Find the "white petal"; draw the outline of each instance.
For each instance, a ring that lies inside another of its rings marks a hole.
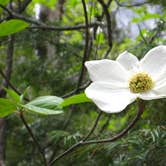
[[[87,96],[88,97],[93,100],[93,101],[99,108],[105,112],[110,113],[115,113],[119,112],[123,110],[131,103],[137,98],[136,94],[132,94],[128,88],[119,88],[114,86],[109,83],[101,82],[93,82],[85,91],[85,92]]]
[[[126,51],[122,53],[121,53],[116,60],[117,61],[127,70],[130,70],[128,71],[135,69],[137,66],[139,62],[139,59],[138,61],[137,57],[130,53]]]
[[[126,84],[127,82],[129,77],[129,73],[117,62],[112,60],[103,59],[105,60],[86,61],[85,66],[87,67],[90,77],[92,81],[106,81],[119,84],[120,85],[124,85],[126,81]],[[127,84],[125,85],[127,86]]]
[[[141,70],[146,71],[148,73],[154,78],[158,77],[159,73],[162,73],[164,69],[165,71],[166,65],[166,46],[158,46],[150,50],[140,62],[140,66]]]
[[[138,96],[142,99],[145,100],[149,100],[156,99],[165,98],[166,96],[166,82],[165,82],[158,84],[157,82],[155,86],[152,90],[151,90],[145,93],[142,93]]]
[[[138,97],[144,100],[150,100],[164,98],[165,96],[161,94],[160,94],[156,91],[155,90],[151,90],[151,91],[145,93],[141,93]]]

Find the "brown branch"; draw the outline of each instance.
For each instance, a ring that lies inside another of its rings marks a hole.
[[[146,45],[148,45],[148,44],[142,32],[140,25],[138,23],[138,27],[140,35]]]
[[[20,114],[19,114],[22,121],[27,130],[33,141],[33,142],[38,149],[42,158],[43,158],[44,165],[47,166],[48,166],[47,160],[46,159],[45,154],[42,148],[37,140],[34,135],[31,129],[27,123],[25,119],[22,111],[20,111]]]
[[[12,88],[17,94],[21,95],[21,94],[12,84],[6,76],[0,68],[0,74],[4,79],[6,81],[6,85],[7,83],[10,88],[11,86],[11,90]]]
[[[133,127],[140,118],[144,110],[144,104],[142,100],[140,100],[138,104],[138,111],[136,116],[130,124],[123,130],[118,134],[111,138],[98,140],[92,140],[84,142],[82,142],[82,145],[92,144],[96,144],[105,143],[116,141],[118,139],[122,137],[126,134],[127,134],[130,129],[133,128]]]
[[[96,128],[100,118],[102,114],[102,112],[100,111],[96,119],[94,124],[91,129],[87,135],[87,136],[77,143],[72,146],[63,153],[56,157],[50,164],[50,166],[51,166],[58,160],[66,155],[70,153],[77,148],[82,145],[82,143],[86,141],[93,133]]]
[[[88,59],[89,53],[88,55],[89,51],[89,44],[90,38],[89,29],[88,16],[86,6],[85,0],[82,0],[83,10],[84,10],[85,24],[86,25],[85,30],[85,42],[84,53],[83,57],[81,70],[80,74],[76,88],[76,93],[77,93],[80,86],[82,82],[85,70],[85,66],[84,65],[85,61],[89,60]]]
[[[99,120],[103,112],[101,110],[98,115],[92,128],[87,135],[83,140],[83,142],[87,140],[93,133],[97,126]]]
[[[42,25],[34,26],[29,27],[29,29],[38,29],[45,30],[60,31],[66,31],[79,30],[87,28],[86,27],[86,25],[84,24],[77,24],[79,25],[70,26],[58,27],[60,26],[55,27],[57,26]],[[97,26],[102,25],[104,24],[97,22],[93,22],[95,23],[88,24],[88,28],[94,27]]]
[[[108,127],[111,117],[111,116],[110,114],[107,118],[107,119],[101,128],[99,132],[99,134],[103,133],[104,130]]]
[[[137,114],[131,123],[123,130],[118,134],[111,138],[98,140],[93,140],[87,141],[82,140],[72,146],[64,152],[56,157],[51,163],[50,166],[54,164],[57,161],[65,156],[69,154],[79,147],[85,145],[92,144],[96,144],[107,143],[115,141],[118,139],[122,138],[125,134],[127,134],[130,129],[133,128],[136,123],[140,118],[144,110],[144,104],[142,100],[139,100],[138,105],[138,110]]]
[[[103,59],[107,58],[112,49],[112,47],[109,47],[106,51],[103,57],[105,58]]]
[[[33,26],[27,28],[30,29],[39,29],[44,30],[61,31],[68,31],[77,30],[86,29],[87,26],[89,28],[101,25],[103,25],[103,24],[99,22],[95,22],[87,25],[86,24],[82,24],[71,26],[66,26],[62,27],[56,26],[47,25],[44,23],[35,19],[30,18],[23,15],[21,15],[11,10],[0,4],[0,7],[6,11],[6,12],[10,15],[3,20],[7,20],[14,19],[19,19],[25,21],[29,23],[34,24]],[[3,21],[2,19],[1,22]]]
[[[74,91],[74,94],[78,93],[80,89],[80,87],[82,83],[85,71],[85,67],[84,65],[85,61],[87,61],[90,54],[91,49],[92,47],[92,43],[90,41],[89,27],[88,16],[86,6],[85,0],[82,0],[83,10],[84,10],[85,24],[85,44],[83,58],[82,60],[81,69],[78,80],[76,87]],[[66,120],[64,124],[64,126],[67,126],[71,118],[73,111],[75,108],[75,106],[71,107],[73,108],[72,111],[71,110],[69,116]]]
[[[110,13],[109,13],[107,4],[105,4],[103,0],[98,0],[98,1],[102,7],[103,9],[103,11],[106,17],[107,24],[107,28],[108,40],[108,44],[111,49],[112,47],[112,33],[111,22],[111,18]],[[111,1],[110,2],[111,4]]]
[[[67,93],[60,97],[65,98],[66,98],[71,96],[75,94],[76,93],[76,89],[73,90]],[[79,87],[79,91],[82,90],[83,90],[90,85],[91,81],[87,81],[86,83]]]

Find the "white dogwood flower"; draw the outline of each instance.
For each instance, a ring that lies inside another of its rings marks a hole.
[[[88,98],[92,99],[95,104],[103,111],[109,113],[114,113],[119,112],[125,109],[127,105],[128,105],[138,98],[145,100],[159,99],[160,98],[166,97],[166,46],[157,46],[149,51],[144,57],[144,58],[139,61],[136,56],[126,51],[119,55],[116,61],[112,60],[105,59],[101,60],[87,61],[85,64],[88,70],[91,80],[93,81],[90,86],[86,88],[85,92]]]

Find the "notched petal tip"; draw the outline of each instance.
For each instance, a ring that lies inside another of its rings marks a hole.
[[[136,56],[131,53],[127,51],[122,52],[117,58],[116,61],[118,62],[128,71],[132,70],[137,67],[139,61]]]
[[[160,73],[161,74],[166,68],[166,46],[162,45],[160,45],[158,46],[153,48],[147,52],[145,56],[141,59],[140,63],[140,67],[142,71],[144,71],[148,73],[156,79]]]

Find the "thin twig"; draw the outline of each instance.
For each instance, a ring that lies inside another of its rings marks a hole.
[[[6,85],[7,83],[9,87],[13,90],[19,95],[21,95],[21,91],[20,93],[17,89],[6,76],[0,68],[0,74],[4,79],[6,81]],[[25,97],[24,98],[25,101],[29,101],[29,99]]]
[[[107,119],[101,128],[99,132],[99,134],[103,133],[103,131],[108,127],[111,117],[111,113],[107,118]]]
[[[103,0],[98,0],[98,1],[102,7],[103,9],[103,11],[106,17],[107,24],[107,28],[108,40],[108,44],[111,49],[112,47],[112,33],[111,22],[111,18],[110,13],[109,13],[107,4],[105,4]],[[111,1],[110,2],[111,4]]]
[[[27,7],[32,1],[33,0],[25,0],[21,3],[21,7],[17,10],[19,11],[16,12],[21,13],[24,11],[25,11],[25,10]]]
[[[85,62],[88,58],[89,54],[88,55],[89,51],[89,42],[90,38],[89,29],[88,16],[86,6],[85,0],[82,0],[82,3],[84,11],[85,22],[86,26],[85,31],[85,42],[84,53],[83,57],[81,70],[80,74],[76,88],[76,93],[77,93],[80,86],[82,82],[85,70],[84,64]]]
[[[90,54],[90,51],[92,47],[92,43],[90,43],[90,39],[89,28],[88,16],[86,6],[85,0],[82,0],[83,10],[84,10],[85,24],[86,25],[85,30],[85,44],[83,57],[81,67],[81,69],[78,80],[76,87],[74,91],[74,94],[76,94],[80,91],[80,87],[82,83],[85,71],[85,65],[84,67],[85,60],[86,62]],[[75,106],[72,106],[73,109],[70,111],[69,116],[66,120],[64,124],[64,126],[68,127],[66,126],[69,124],[71,117],[73,113],[73,111],[75,108]]]
[[[112,49],[112,47],[109,47],[106,51],[103,57],[104,57],[104,59],[108,57]]]
[[[86,27],[86,25],[84,24],[77,24],[79,25],[70,26],[66,26],[62,27],[58,26],[41,25],[36,26],[34,25],[28,28],[31,29],[38,29],[45,30],[60,31],[69,31],[78,30],[85,29]],[[88,28],[90,28],[101,25],[103,26],[103,24],[99,22],[93,22],[95,23],[90,23],[88,26]]]
[[[14,18],[26,21],[27,22],[33,24],[35,24],[30,27],[27,28],[30,29],[39,29],[44,30],[61,31],[68,31],[77,30],[86,29],[86,27],[90,28],[93,27],[98,26],[102,26],[104,25],[100,22],[97,22],[91,23],[87,25],[86,24],[82,24],[71,26],[62,26],[64,27],[56,26],[48,25],[42,22],[32,18],[27,17],[23,15],[17,13],[11,10],[0,4],[0,7],[6,11],[6,12],[10,15],[3,20],[7,20],[12,19]],[[3,21],[2,19],[1,22]]]
[[[96,128],[100,118],[102,114],[102,112],[100,111],[96,119],[94,124],[91,129],[87,135],[87,136],[77,143],[72,146],[63,153],[56,157],[50,164],[50,166],[51,166],[58,160],[66,155],[70,153],[77,148],[82,145],[82,143],[86,141],[93,133]]]
[[[44,161],[45,166],[48,166],[47,160],[46,159],[45,154],[42,148],[37,140],[34,135],[31,129],[27,123],[25,119],[22,111],[20,111],[20,114],[19,114],[22,121],[28,132],[32,139],[34,144],[35,144],[39,151],[42,158],[43,158],[43,163]]]
[[[102,111],[100,111],[98,115],[92,128],[87,135],[83,140],[84,141],[86,141],[92,134],[96,128],[99,120],[102,114]]]
[[[4,79],[7,83],[9,87],[15,91],[16,93],[20,95],[21,94],[12,84],[8,79],[1,69],[0,70],[0,74]]]
[[[138,27],[141,38],[142,38],[146,45],[148,45],[148,43],[143,34],[141,28],[139,24],[138,23]]]

